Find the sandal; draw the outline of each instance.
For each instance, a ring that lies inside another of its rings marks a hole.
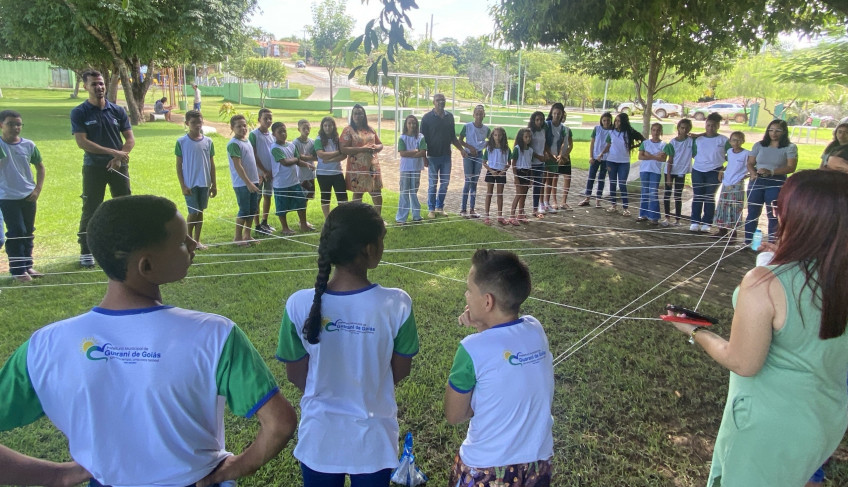
[[[590,202],[590,198],[589,197],[585,197],[577,206],[581,207],[588,206],[589,206]]]
[[[631,211],[630,213],[629,209],[624,209],[621,211],[621,215],[626,217],[631,216]]]
[[[498,217],[497,220],[498,223],[502,225],[506,225],[509,223],[502,217]]]
[[[487,225],[492,225],[492,221],[491,218],[487,217],[485,217],[483,221],[484,224]]]
[[[601,200],[600,199],[596,199],[596,202],[595,207],[598,208],[602,208]]]
[[[604,210],[608,213],[615,213],[618,211],[615,205],[614,205]]]
[[[513,217],[507,222],[511,225],[516,226],[520,226],[521,224],[518,219],[517,219]]]

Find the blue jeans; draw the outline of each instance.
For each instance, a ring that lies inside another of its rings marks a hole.
[[[767,204],[769,207],[767,211],[769,241],[772,241],[776,234],[778,223],[777,219],[773,214],[771,207],[776,201],[780,191],[786,179],[785,174],[780,176],[766,177],[761,176],[750,182],[748,189],[748,200],[747,213],[745,225],[745,242],[750,243],[757,228],[763,205]]]
[[[304,487],[343,487],[346,474],[342,473],[325,473],[314,471],[301,462],[301,468]],[[389,487],[392,472],[391,468],[367,474],[350,474],[350,483],[351,487]]]
[[[596,194],[598,198],[602,197],[605,184],[605,179],[607,175],[607,165],[606,161],[592,160],[594,161],[590,161],[589,175],[587,181],[585,193],[586,196],[590,196],[597,177],[597,189]]]
[[[0,231],[2,231],[2,222],[5,218],[6,231],[6,252],[8,256],[11,275],[24,275],[27,269],[32,267],[33,263],[32,259],[34,224],[36,213],[36,203],[21,199],[19,200],[0,200],[0,212],[2,216],[0,220]]]
[[[406,222],[411,210],[413,222],[421,219],[420,210],[421,206],[417,195],[420,185],[420,179],[421,175],[420,171],[402,171],[400,174],[400,192],[399,197],[398,210],[395,218],[397,222]]]
[[[538,210],[543,190],[543,184],[545,172],[544,165],[531,166],[532,195],[533,207],[533,212]]]
[[[716,201],[716,195],[720,185],[718,178],[718,170],[704,172],[693,169],[691,175],[693,192],[694,196],[692,201],[691,222],[693,223],[709,225],[713,223]]]
[[[477,189],[477,185],[482,166],[481,155],[476,157],[467,157],[463,158],[463,164],[465,179],[461,201],[461,211],[466,211],[466,203],[470,197],[470,207],[473,211],[475,207]]]
[[[449,155],[437,157],[429,157],[428,178],[429,183],[428,192],[428,207],[429,211],[439,210],[443,209],[449,181],[451,169],[451,157]]]
[[[658,195],[660,179],[662,175],[658,173],[648,172],[640,172],[641,186],[641,195],[639,217],[643,217],[652,220],[658,220],[660,216],[659,195]]]
[[[630,163],[619,163],[607,161],[607,167],[610,183],[610,199],[613,205],[616,205],[617,189],[621,192],[622,207],[627,210],[629,203],[627,188],[627,178],[629,174],[630,167]]]

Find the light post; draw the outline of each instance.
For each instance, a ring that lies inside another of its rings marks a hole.
[[[492,120],[492,116],[494,100],[493,95],[494,95],[495,75],[495,69],[497,65],[497,63],[492,63],[492,80],[490,98],[490,120],[489,122],[491,126]]]
[[[417,82],[416,93],[416,108],[419,108],[420,94],[420,64],[416,66],[417,73],[416,84]]]

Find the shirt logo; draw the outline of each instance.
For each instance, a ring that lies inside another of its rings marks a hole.
[[[93,361],[115,359],[119,360],[125,364],[131,365],[140,362],[159,362],[162,353],[151,351],[148,347],[140,346],[116,346],[110,343],[100,346],[94,338],[85,338],[82,343],[80,349],[87,359]]]
[[[523,352],[512,353],[511,351],[507,350],[503,352],[503,357],[510,365],[517,366],[529,365],[539,363],[548,355],[546,350],[539,349],[535,351],[527,353]]]
[[[324,318],[324,330],[328,332],[343,332],[351,334],[372,334],[376,331],[375,327],[366,324],[351,322],[347,322],[340,319],[334,321]]]

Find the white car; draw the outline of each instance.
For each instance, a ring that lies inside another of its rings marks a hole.
[[[676,104],[668,103],[661,99],[656,99],[652,105],[652,111],[658,118],[665,118],[669,116],[677,116],[682,115],[682,105]],[[619,113],[624,113],[631,114],[637,111],[642,111],[642,107],[639,103],[626,102],[619,105],[617,109]]]
[[[744,105],[733,103],[715,103],[703,108],[698,108],[691,113],[692,118],[698,121],[703,121],[711,113],[716,112],[726,119],[730,119],[738,123],[743,123],[747,121],[747,115]]]

